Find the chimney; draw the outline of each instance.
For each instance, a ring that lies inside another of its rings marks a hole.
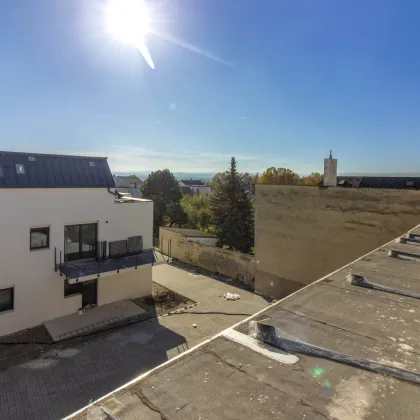
[[[329,158],[325,159],[324,160],[324,178],[323,185],[327,187],[336,187],[337,185],[337,159],[333,159],[332,155],[332,151],[330,149],[330,153]]]

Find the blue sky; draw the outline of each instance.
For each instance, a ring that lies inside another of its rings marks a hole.
[[[106,31],[105,0],[15,0],[3,5],[0,17],[0,149],[108,155],[113,171],[147,171],[167,167],[174,171],[208,172],[226,169],[231,155],[237,156],[240,171],[259,171],[271,166],[286,166],[300,173],[322,171],[324,159],[330,148],[339,160],[339,172],[418,172],[420,149],[420,30],[418,24],[420,5],[419,1],[355,0],[159,0],[147,2],[155,34],[148,34],[147,44],[156,68],[152,70],[134,47],[116,40]],[[168,41],[168,37],[190,46],[185,48]]]

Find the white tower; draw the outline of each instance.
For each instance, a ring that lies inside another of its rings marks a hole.
[[[323,185],[329,187],[336,187],[337,185],[337,159],[333,159],[332,156],[332,152],[330,149],[330,153],[329,158],[325,159],[324,160],[324,180]]]

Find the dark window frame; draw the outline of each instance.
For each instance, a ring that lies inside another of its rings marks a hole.
[[[30,228],[30,251],[37,250],[45,249],[49,249],[50,245],[50,226],[40,226],[38,227],[34,227]],[[45,230],[46,229],[47,238],[47,242],[46,245],[37,246],[33,246],[32,243],[32,235],[33,231]]]
[[[65,279],[64,282],[64,296],[65,298],[68,297],[80,295],[82,294],[82,284],[80,283],[76,283],[70,284],[68,281],[68,279]]]
[[[98,222],[93,222],[89,223],[64,225],[64,255],[65,261],[72,261],[88,259],[97,259],[98,243]],[[77,232],[79,247],[78,252],[70,253],[67,252],[66,239],[67,236],[66,229],[70,229],[78,226],[78,234]],[[85,233],[83,227],[94,227],[94,245],[92,250],[88,251],[83,251],[83,238]]]
[[[12,287],[8,287],[0,289],[0,292],[6,290],[10,290],[11,292],[11,306],[10,308],[2,309],[0,307],[0,315],[3,313],[13,311],[14,309],[14,296],[15,298],[14,286],[10,286]]]

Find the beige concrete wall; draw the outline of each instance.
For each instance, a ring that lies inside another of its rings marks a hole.
[[[183,236],[164,228],[160,228],[160,232],[161,248],[162,252],[176,259],[210,271],[216,273],[241,281],[252,288],[254,287],[255,269],[255,261],[253,256],[212,246],[209,246],[189,241]]]
[[[204,245],[216,247],[218,240],[218,238],[196,237],[188,237],[187,239],[188,241],[198,243]]]
[[[98,279],[98,305],[103,305],[120,300],[140,297],[150,295],[152,294],[152,265],[147,265],[138,267],[137,270],[133,270],[126,272],[121,272],[115,275]]]
[[[256,185],[255,210],[256,223],[255,234],[256,267],[255,290],[278,298],[283,297],[350,262],[368,252],[404,233],[420,222],[420,192],[403,190],[360,189],[324,188],[296,186]]]

